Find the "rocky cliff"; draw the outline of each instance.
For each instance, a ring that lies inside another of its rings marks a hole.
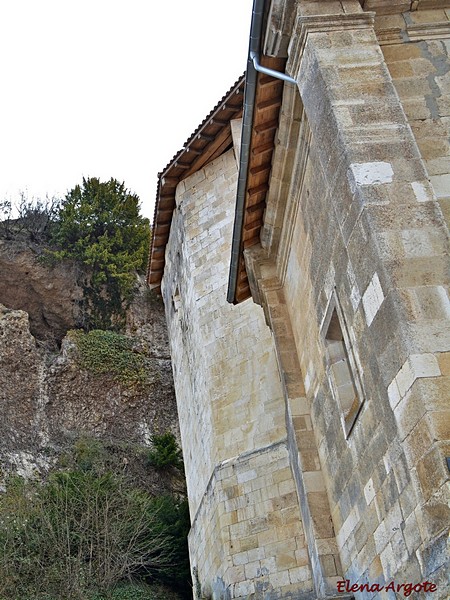
[[[95,372],[82,360],[73,336],[67,336],[67,331],[78,326],[83,289],[79,286],[80,276],[73,264],[49,268],[36,261],[37,250],[12,241],[0,242],[0,403],[0,460],[4,471],[13,470],[24,474],[46,470],[62,447],[79,435],[89,434],[106,440],[149,445],[151,434],[170,431],[178,435],[177,416],[164,315],[162,304],[142,286],[127,315],[127,332],[133,352],[145,362],[146,375],[144,384],[124,382],[110,373]]]

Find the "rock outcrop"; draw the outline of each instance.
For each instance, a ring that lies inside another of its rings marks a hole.
[[[133,348],[144,356],[148,370],[148,380],[144,386],[122,383],[107,373],[99,374],[81,367],[75,344],[65,332],[76,326],[77,304],[81,295],[73,265],[49,269],[35,262],[32,252],[22,247],[6,252],[4,243],[0,253],[1,282],[0,287],[0,428],[0,460],[5,471],[13,470],[26,475],[36,470],[45,470],[61,448],[77,435],[88,434],[107,440],[148,445],[152,434],[171,431],[178,436],[178,424],[164,314],[162,304],[142,286],[127,316],[127,334],[133,337]]]
[[[5,306],[26,311],[29,316],[31,333],[39,339],[52,343],[59,343],[67,330],[77,326],[81,318],[81,303],[83,295],[82,289],[78,282],[80,278],[79,268],[73,263],[68,262],[51,267],[47,267],[38,259],[42,254],[42,248],[23,241],[0,239],[0,302]]]

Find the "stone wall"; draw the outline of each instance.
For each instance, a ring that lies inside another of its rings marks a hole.
[[[288,598],[293,592],[307,598],[312,586],[311,575],[295,486],[289,463],[283,391],[277,366],[272,335],[265,322],[262,309],[250,300],[238,306],[227,305],[226,297],[237,174],[235,157],[231,150],[179,184],[176,198],[177,206],[172,223],[162,287],[167,316],[192,522],[190,537],[191,564],[194,569],[194,589],[215,598],[247,598],[247,594],[258,593],[268,599]]]
[[[423,3],[344,0],[272,2],[275,38],[270,47],[288,53],[287,70],[299,84],[285,89],[260,244],[244,250],[245,262],[253,298],[235,307],[225,304],[236,189],[236,164],[231,150],[179,184],[162,285],[168,323],[192,519],[190,545],[196,595],[208,598],[329,598],[336,595],[341,578],[366,587],[429,581],[437,586],[436,600],[448,597],[445,569],[447,532],[449,523],[446,456],[450,455],[449,433],[450,359],[449,245],[444,213],[448,216],[449,180],[449,9],[401,11]],[[383,597],[375,591],[357,593],[359,598]],[[382,7],[383,16],[362,10]]]
[[[436,195],[448,224],[450,220],[450,40],[448,32],[450,28],[450,9],[442,8],[408,13],[379,18],[376,23],[377,30],[382,30],[386,38],[386,31],[393,28],[401,28],[407,35],[403,35],[403,43],[393,43],[388,39],[383,42],[382,49],[387,65],[404,110],[415,137]]]
[[[292,101],[293,92],[286,92],[284,107],[288,122],[281,126],[274,173],[280,182],[269,196],[266,227],[262,237],[264,248],[247,251],[246,262],[277,341],[280,368],[292,379],[289,365],[283,363],[283,354],[297,354],[304,385],[304,422],[291,421],[300,456],[298,487],[308,506],[302,507],[309,550],[326,579],[329,574],[329,554],[321,553],[316,540],[321,537],[311,510],[315,502],[309,482],[314,472],[326,489],[327,501],[320,506],[324,520],[331,514],[337,548],[344,576],[353,582],[384,585],[392,579],[401,582],[433,581],[438,587],[437,597],[446,598],[445,552],[449,520],[446,486],[448,474],[445,458],[450,450],[448,422],[450,328],[448,232],[436,196],[444,209],[448,191],[448,92],[445,88],[449,70],[448,41],[439,39],[393,44],[382,46],[396,85],[395,89],[371,22],[358,3],[300,2],[291,42],[288,71],[298,79],[301,102]],[[331,342],[344,343],[346,368],[336,372]],[[301,428],[311,419],[314,443],[302,446]],[[311,448],[317,448],[320,461],[314,465],[309,459]],[[430,169],[431,186],[425,166]],[[449,15],[439,11],[439,18]]]

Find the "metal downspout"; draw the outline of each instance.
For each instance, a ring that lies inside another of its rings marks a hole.
[[[280,79],[286,82],[296,85],[297,83],[295,79],[288,75],[261,65],[259,64],[259,60],[258,53],[254,51],[250,51],[250,58],[256,71],[266,74],[270,75],[275,78]]]
[[[242,128],[240,157],[235,216],[232,241],[231,257],[227,299],[228,303],[235,303],[238,273],[242,242],[242,234],[244,215],[244,208],[247,184],[251,139],[256,91],[257,71],[261,72],[290,83],[296,84],[295,79],[283,73],[259,65],[259,56],[264,12],[265,0],[254,0],[250,32],[249,53],[247,63],[246,79],[244,95],[243,124]]]

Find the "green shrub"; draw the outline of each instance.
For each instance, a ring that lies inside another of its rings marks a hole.
[[[183,470],[183,464],[182,453],[178,446],[175,436],[171,432],[167,432],[161,435],[153,435],[151,438],[152,447],[148,452],[147,456],[148,464],[157,468],[166,468],[172,466],[180,470]]]
[[[106,468],[114,464],[114,459],[108,457],[108,450],[95,440],[83,439],[77,441],[66,459],[67,469],[54,471],[43,484],[33,481],[26,482],[19,477],[12,477],[7,481],[6,490],[0,497],[0,600],[95,600],[92,590],[97,590],[97,597],[111,600],[171,598],[156,595],[157,588],[122,585],[125,580],[139,582],[162,582],[182,592],[189,588],[189,568],[187,546],[189,523],[186,501],[174,496],[155,497],[125,478],[118,468],[114,473]]]
[[[85,327],[89,330],[96,328],[108,329],[113,327],[118,328],[123,324],[124,311],[132,298],[136,280],[136,272],[145,272],[150,236],[149,220],[139,215],[139,198],[127,190],[124,184],[114,179],[102,183],[98,178],[88,178],[71,190],[61,204],[52,231],[51,243],[59,249],[47,252],[55,260],[72,259],[90,268],[90,278],[85,287],[86,317]]]
[[[80,366],[96,374],[110,374],[118,381],[125,384],[145,384],[148,380],[149,366],[146,362],[144,355],[133,350],[133,344],[132,339],[112,331],[94,330],[87,333],[81,330],[70,330],[67,335],[76,344]]]
[[[106,449],[100,440],[90,437],[82,437],[76,440],[70,452],[71,458],[72,456],[73,467],[84,472],[89,471],[93,471],[98,474],[102,472],[108,456]]]
[[[187,499],[180,499],[167,495],[154,498],[153,503],[153,508],[158,515],[158,522],[155,524],[158,534],[166,539],[171,549],[171,554],[172,560],[169,566],[161,564],[158,570],[158,579],[163,582],[179,590],[185,590],[187,582],[190,582],[190,573],[189,562],[185,559],[188,555],[188,547],[187,538],[190,528],[190,522],[189,509]]]

